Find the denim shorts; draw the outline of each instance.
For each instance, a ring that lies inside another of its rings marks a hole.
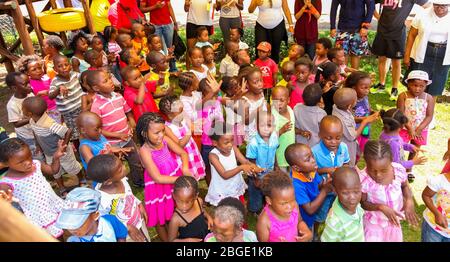
[[[335,193],[331,192],[332,193],[328,193],[321,206],[319,210],[316,212],[315,217],[315,222],[317,222],[321,223],[325,222],[328,213],[336,197]]]
[[[422,230],[421,241],[424,242],[450,242],[450,238],[447,238],[440,234],[436,231],[429,225],[427,221],[424,220],[422,223]]]

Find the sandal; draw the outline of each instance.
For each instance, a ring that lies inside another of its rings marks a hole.
[[[412,173],[408,173],[408,179],[409,183],[415,182],[414,181],[415,177]]]

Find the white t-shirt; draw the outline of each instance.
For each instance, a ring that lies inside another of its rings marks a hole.
[[[205,25],[210,26],[213,24],[212,17],[213,8],[213,4],[211,0],[192,0],[191,3],[188,13],[187,20],[188,23],[192,23],[196,25]]]
[[[228,6],[227,4],[232,1],[238,2],[238,0],[222,0],[222,6],[220,10],[220,17],[223,18],[236,18],[240,17],[240,12],[236,5],[232,5]]]
[[[258,14],[257,22],[266,29],[272,29],[274,28],[282,22],[284,18],[283,14],[282,5],[282,0],[272,0],[273,5],[270,8],[270,2],[269,0],[265,0],[263,4],[257,8],[259,8],[259,16]]]
[[[440,174],[434,177],[433,175],[428,178],[427,185],[432,191],[437,192],[433,198],[433,203],[437,208],[447,219],[447,222],[450,226],[450,183],[447,179],[444,174]],[[435,216],[428,208],[424,210],[423,216],[426,221],[436,232],[447,238],[450,238],[450,228],[445,229],[435,223]]]
[[[25,118],[23,114],[22,108],[22,104],[25,99],[34,96],[31,92],[27,97],[22,99],[17,98],[13,95],[10,99],[7,104],[8,119],[9,123],[11,123],[19,121]],[[19,137],[26,139],[34,139],[33,133],[30,124],[27,124],[21,127],[15,128],[16,135]]]
[[[203,64],[201,65],[204,70],[204,72],[201,72],[191,69],[190,72],[194,73],[198,80],[200,81],[205,78],[206,78],[208,73],[209,69],[206,65]]]
[[[189,119],[194,122],[197,118],[197,109],[196,111],[195,106],[202,98],[202,93],[197,91],[193,91],[191,96],[186,96],[180,95],[180,100],[183,104],[183,111],[185,118],[185,119]]]

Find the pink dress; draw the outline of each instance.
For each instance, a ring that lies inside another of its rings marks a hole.
[[[205,165],[202,158],[199,150],[192,136],[187,143],[184,148],[188,154],[189,160],[189,169],[194,177],[197,181],[205,176]],[[175,136],[179,139],[183,138],[186,134],[191,132],[189,128],[186,124],[184,120],[181,123],[181,127],[166,121],[166,125],[171,129]]]
[[[300,84],[295,80],[290,82],[292,83],[293,87],[294,85],[292,92],[291,90],[289,106],[293,109],[297,104],[304,104],[303,95],[304,88],[309,84],[309,82],[303,85],[304,84]]]
[[[60,212],[64,205],[64,201],[56,195],[49,183],[46,180],[41,170],[41,163],[34,159],[33,165],[36,171],[21,178],[11,178],[7,176],[3,177],[0,181],[0,183],[8,184],[12,189],[14,196],[19,199],[19,203],[29,221],[47,231],[51,235],[56,238],[60,237],[63,233],[62,229],[58,228],[55,224]]]
[[[362,192],[367,194],[367,201],[376,204],[383,204],[388,206],[404,216],[404,212],[402,211],[403,205],[403,196],[401,184],[407,180],[407,174],[405,168],[398,163],[392,162],[392,166],[394,169],[395,177],[391,184],[385,185],[378,184],[367,174],[366,169],[359,172],[362,186]],[[367,242],[402,242],[403,240],[401,227],[398,227],[391,224],[386,216],[380,211],[365,211],[364,218],[364,228],[365,238]]]
[[[147,170],[144,170],[144,176],[145,186],[144,190],[145,200],[145,207],[148,217],[147,227],[153,227],[157,225],[163,225],[171,219],[175,206],[172,198],[173,184],[159,184],[154,182]],[[174,155],[169,149],[165,140],[164,139],[162,148],[157,150],[151,150],[152,159],[157,167],[161,175],[168,176],[181,176],[182,174],[181,166]]]
[[[201,111],[198,111],[198,118],[202,120],[202,134],[201,141],[202,145],[212,145],[212,141],[209,136],[214,121],[224,121],[221,104],[221,98],[219,97],[215,100],[210,100],[205,103]]]
[[[30,79],[30,84],[32,88],[34,96],[35,94],[36,96],[38,92],[43,91],[49,91],[50,87],[50,84],[52,80],[48,75],[44,74],[40,80],[32,79]],[[56,110],[56,104],[55,100],[51,100],[47,95],[45,96],[41,96],[46,102],[48,107],[47,114],[58,123],[61,123],[61,116],[58,110]]]
[[[272,214],[267,204],[264,209],[270,221],[270,227],[269,238],[268,242],[282,242],[281,240],[288,242],[296,242],[296,238],[298,235],[298,229],[297,231],[299,213],[297,209],[294,209],[289,219],[286,221],[279,220],[274,214]]]

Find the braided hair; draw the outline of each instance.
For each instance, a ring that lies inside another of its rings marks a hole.
[[[28,148],[28,146],[25,142],[20,139],[16,138],[10,138],[5,140],[0,143],[0,162],[6,163],[13,155],[22,150],[25,148]]]
[[[272,197],[273,193],[273,190],[277,190],[275,189],[281,190],[293,187],[292,181],[290,177],[288,175],[281,171],[273,171],[266,175],[265,175],[262,181],[261,190],[264,196]]]
[[[388,111],[382,110],[380,111],[380,115],[382,119],[384,125],[383,129],[387,132],[391,132],[396,130],[400,128],[404,125],[408,123],[408,118],[404,115],[402,111],[396,108],[394,108],[387,110]]]
[[[186,90],[191,87],[196,77],[194,73],[192,72],[182,72],[178,77],[178,84],[179,86],[183,91]]]
[[[392,162],[392,152],[390,146],[387,142],[380,140],[369,140],[366,144],[364,150],[364,158],[366,162],[369,160],[373,160],[373,159],[377,160],[387,158],[391,160]]]
[[[164,124],[165,122],[163,118],[157,113],[151,112],[147,112],[142,115],[138,120],[138,122],[136,126],[136,130],[138,141],[142,144],[149,142],[147,134],[148,133],[149,125],[152,123],[157,123]]]
[[[184,188],[188,188],[192,189],[195,196],[199,193],[198,187],[198,183],[194,177],[190,176],[181,176],[177,178],[174,184],[173,192],[174,194],[178,191]]]
[[[315,77],[315,83],[319,83],[322,75],[323,80],[328,80],[331,76],[335,74],[338,69],[338,67],[335,63],[331,62],[327,62],[325,63],[320,65],[317,69],[317,71]]]

